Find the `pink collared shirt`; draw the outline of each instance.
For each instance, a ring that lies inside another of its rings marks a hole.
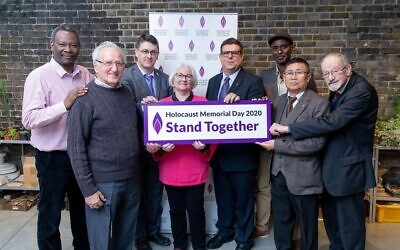
[[[24,127],[31,130],[31,142],[32,146],[42,151],[49,151],[60,150],[65,151],[67,148],[67,116],[68,112],[64,105],[64,100],[69,92],[76,87],[83,86],[94,78],[85,67],[76,64],[72,73],[66,72],[53,58],[51,61],[33,70],[28,76],[25,82],[24,89],[22,116],[22,123]]]

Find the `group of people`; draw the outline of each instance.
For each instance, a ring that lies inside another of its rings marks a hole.
[[[268,40],[276,65],[257,76],[247,71],[242,66],[244,57],[243,44],[235,38],[224,39],[220,47],[221,72],[209,80],[205,98],[192,93],[197,84],[197,72],[191,65],[182,62],[169,76],[154,67],[159,55],[158,40],[150,34],[141,35],[135,45],[136,62],[128,69],[125,52],[113,42],[103,42],[94,49],[92,58],[95,77],[85,67],[75,64],[80,48],[79,35],[70,25],[62,24],[53,30],[50,42],[52,56],[51,61],[32,71],[26,79],[23,99],[22,124],[32,132],[31,143],[35,149],[40,191],[37,236],[39,249],[61,249],[59,226],[63,204],[67,195],[69,204],[74,249],[126,249],[151,250],[150,241],[162,246],[170,246],[170,240],[160,233],[161,200],[164,186],[168,197],[174,250],[188,250],[187,217],[189,222],[191,244],[194,250],[215,249],[232,240],[236,241],[236,250],[251,250],[255,237],[269,235],[271,209],[273,214],[274,238],[277,249],[295,249],[294,233],[296,224],[299,231],[301,249],[318,249],[318,209],[321,203],[327,233],[333,249],[365,249],[365,212],[363,198],[365,189],[373,187],[375,182],[372,166],[372,146],[378,103],[376,91],[365,79],[352,70],[352,66],[346,56],[340,53],[330,53],[323,58],[321,64],[323,78],[330,91],[329,101],[316,93],[316,86],[308,62],[301,58],[290,58],[295,45],[289,34],[276,34]],[[269,98],[273,103],[273,123],[269,131],[274,135],[272,140],[254,143],[216,145],[195,141],[190,145],[143,143],[143,105],[158,102],[177,102],[218,100],[226,103]],[[213,172],[218,220],[216,224],[218,231],[207,243],[205,228],[204,193],[205,184],[208,179],[209,166]]]

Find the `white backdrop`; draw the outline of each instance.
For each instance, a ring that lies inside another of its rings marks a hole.
[[[198,76],[198,85],[194,91],[197,95],[205,96],[206,91],[209,78],[221,72],[221,65],[218,57],[221,43],[226,39],[232,37],[237,38],[238,17],[237,13],[177,13],[153,12],[149,14],[149,32],[158,39],[160,50],[159,58],[156,67],[168,74],[169,74],[182,63],[187,63],[194,67]],[[216,233],[217,214],[213,181],[210,168],[210,176],[205,188],[205,193],[206,231],[208,233]],[[162,203],[163,207],[161,226],[161,232],[171,232],[170,224],[169,207],[165,192]]]
[[[158,61],[156,67],[169,74],[182,63],[188,63],[196,69],[198,77],[198,85],[194,91],[195,94],[205,96],[207,87],[208,79],[217,74],[221,71],[221,65],[218,56],[222,41],[231,37],[237,38],[238,17],[236,13],[154,13],[149,13],[149,27],[150,33],[158,39],[160,47],[160,52]]]

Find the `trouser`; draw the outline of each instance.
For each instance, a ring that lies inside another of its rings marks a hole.
[[[136,231],[136,242],[143,241],[147,241],[147,237],[159,233],[161,221],[162,208],[161,204],[163,192],[163,186],[159,179],[159,175],[158,164],[150,158],[152,156],[145,155],[143,159],[143,165],[141,169],[141,194],[139,212],[138,217],[138,221]]]
[[[365,250],[365,236],[366,232],[365,225],[365,215],[364,192],[351,195],[338,197],[329,195],[331,194],[325,192],[322,197],[322,209],[325,227],[330,243],[330,250]]]
[[[204,190],[205,184],[200,184],[200,185],[181,187],[171,186],[165,186],[168,197],[168,200],[170,207],[171,225],[172,233],[174,240],[174,247],[183,249],[187,249],[187,226],[186,211],[188,212],[189,224],[192,245],[193,249],[206,249],[205,217],[204,204]]]
[[[214,167],[213,172],[215,191],[217,205],[218,219],[216,226],[218,229],[218,234],[223,237],[232,237],[236,235],[235,241],[238,244],[249,246],[253,245],[252,235],[254,224],[254,197],[255,183],[256,169],[247,171],[237,172],[229,172],[225,171],[219,167]],[[236,225],[236,230],[234,229],[234,225]]]
[[[264,150],[260,152],[260,164],[258,170],[257,176],[256,191],[255,190],[256,198],[256,205],[255,224],[255,228],[261,231],[269,231],[269,223],[271,211],[271,194],[270,171],[270,167],[267,158],[268,151]]]
[[[292,238],[293,238],[294,226],[297,218],[300,229],[301,240],[300,242],[302,250],[318,250],[318,218],[319,198],[319,194],[305,195],[293,195],[288,189],[285,177],[280,171],[277,176],[271,175],[272,193],[272,203],[274,223],[274,239],[277,250],[289,250],[295,248]]]
[[[86,206],[86,214],[88,231],[90,246],[90,250],[106,250],[110,249],[127,250],[132,250],[138,212],[140,195],[140,178],[137,176],[126,180],[107,183],[96,183],[97,187],[106,198],[106,202],[100,209],[92,209],[88,206]]]
[[[61,249],[61,243],[59,227],[61,218],[61,212],[66,194],[69,201],[69,207],[71,228],[73,239],[72,243],[75,249],[89,249],[85,218],[85,204],[84,199],[78,186],[75,178],[69,158],[66,151],[56,151],[46,152],[35,149],[36,168],[37,168],[40,189],[39,193],[38,212],[37,235],[38,246],[40,250],[47,249]]]

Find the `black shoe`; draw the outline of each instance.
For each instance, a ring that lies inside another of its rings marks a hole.
[[[210,239],[207,243],[207,248],[210,249],[215,249],[219,248],[225,243],[232,241],[235,238],[232,236],[222,236],[218,234],[215,235],[215,236]]]
[[[234,249],[237,250],[250,250],[252,247],[252,245],[237,244],[236,248]]]
[[[148,242],[146,241],[141,241],[136,243],[135,244],[136,250],[152,250],[152,248]]]
[[[167,237],[166,237],[159,233],[156,234],[148,237],[148,240],[152,242],[153,242],[158,245],[163,246],[169,246],[171,243],[170,239]]]

